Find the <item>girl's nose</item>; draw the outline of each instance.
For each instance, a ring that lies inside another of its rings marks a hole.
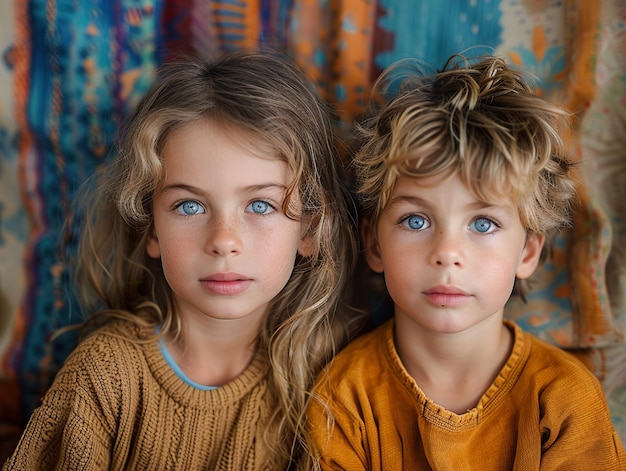
[[[236,223],[220,216],[214,218],[211,222],[211,226],[209,229],[209,236],[207,242],[207,252],[217,256],[226,256],[231,254],[235,255],[240,253],[242,248],[242,241],[239,235],[239,231]]]

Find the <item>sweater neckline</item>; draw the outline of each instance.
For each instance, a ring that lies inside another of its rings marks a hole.
[[[496,410],[498,405],[503,402],[520,375],[529,353],[529,347],[524,334],[520,327],[510,320],[504,320],[505,326],[512,332],[514,340],[511,352],[506,362],[492,383],[481,397],[477,405],[463,414],[457,414],[437,404],[426,395],[407,372],[402,363],[396,350],[393,337],[394,323],[392,319],[387,325],[385,336],[386,350],[391,367],[400,380],[411,392],[419,402],[422,414],[426,419],[442,427],[457,430],[475,427],[480,419]]]
[[[155,337],[154,341],[149,341],[143,345],[148,366],[155,379],[167,394],[183,406],[194,406],[209,409],[218,405],[224,405],[237,402],[244,396],[258,385],[266,376],[268,372],[268,366],[262,355],[257,352],[248,366],[240,375],[229,382],[214,389],[201,389],[189,384],[177,374],[164,357],[159,346],[159,341]]]

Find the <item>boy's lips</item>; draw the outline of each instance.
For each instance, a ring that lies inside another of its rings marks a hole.
[[[425,291],[425,294],[440,294],[461,295],[467,295],[467,293],[461,289],[454,286],[439,285],[429,289]]]
[[[469,299],[470,295],[461,289],[451,286],[447,286],[439,285],[441,286],[436,286],[425,291],[423,293],[431,303],[441,307],[450,307],[459,305]]]

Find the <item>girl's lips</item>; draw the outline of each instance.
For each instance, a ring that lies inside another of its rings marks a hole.
[[[250,279],[247,276],[233,272],[225,272],[223,273],[216,273],[205,278],[201,281],[238,281]]]
[[[205,288],[209,291],[215,294],[222,295],[236,295],[242,293],[248,289],[252,282],[251,280],[232,280],[228,281],[208,280],[203,280],[202,283]]]
[[[252,282],[251,279],[243,275],[232,273],[226,273],[222,274],[216,274],[201,280],[202,285],[209,291],[215,294],[222,295],[236,295],[242,293],[248,289]]]

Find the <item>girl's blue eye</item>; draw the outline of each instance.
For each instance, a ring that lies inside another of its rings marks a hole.
[[[412,215],[405,218],[402,222],[402,224],[413,230],[422,230],[431,226],[427,219],[422,216],[418,215]]]
[[[186,216],[190,216],[203,213],[206,211],[204,209],[198,202],[189,200],[190,201],[185,201],[178,205],[177,209],[179,213]]]
[[[470,224],[470,228],[475,231],[479,233],[488,233],[494,230],[496,226],[494,222],[487,218],[481,217],[476,219]]]
[[[246,211],[251,213],[264,215],[270,213],[275,209],[267,202],[262,200],[255,200],[246,207]]]

